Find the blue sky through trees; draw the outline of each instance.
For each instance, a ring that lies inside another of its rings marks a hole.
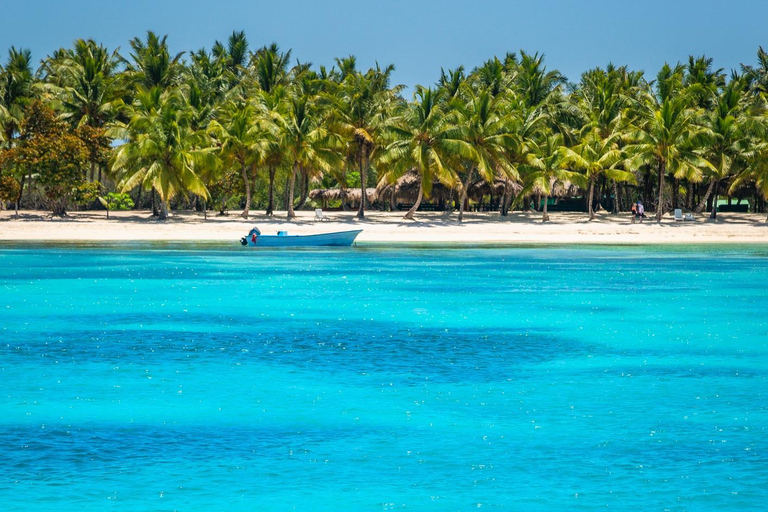
[[[754,64],[758,45],[768,46],[768,2],[745,0],[648,0],[634,3],[621,0],[478,0],[474,1],[438,0],[395,0],[372,2],[326,1],[198,0],[135,0],[130,2],[106,0],[40,0],[28,2],[5,0],[0,11],[0,47],[3,62],[10,45],[32,49],[35,63],[60,46],[70,46],[75,38],[93,38],[111,48],[119,46],[127,57],[130,37],[143,36],[148,29],[167,35],[173,52],[210,48],[216,39],[224,41],[233,30],[245,30],[252,49],[275,41],[284,49],[292,48],[294,59],[330,67],[334,57],[356,54],[360,68],[395,63],[395,83],[431,85],[437,80],[441,67],[452,68],[462,64],[469,70],[495,54],[501,57],[508,51],[544,52],[548,68],[557,68],[575,82],[583,70],[613,62],[644,70],[652,77],[664,62],[686,61],[689,54],[713,56],[716,66],[729,70],[743,63]]]

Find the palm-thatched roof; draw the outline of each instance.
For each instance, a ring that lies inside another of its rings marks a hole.
[[[529,194],[539,194],[556,197],[565,198],[572,198],[584,195],[584,190],[580,187],[567,180],[565,181],[559,181],[552,178],[549,183],[549,190],[545,190],[537,183],[531,187]]]
[[[328,189],[314,189],[309,192],[309,198],[316,201],[325,200],[343,200],[347,202],[359,202],[361,197],[361,190],[358,188],[348,188],[344,189],[336,188],[330,188]],[[377,189],[373,188],[366,188],[366,195],[369,202],[374,202],[378,197]]]
[[[309,197],[310,199],[315,201],[319,201],[323,199],[327,189],[314,189],[309,192]]]
[[[493,194],[494,196],[499,197],[503,195],[506,189],[510,190],[512,194],[517,195],[522,189],[522,185],[518,182],[504,178],[496,178],[491,184],[485,180],[478,180],[469,184],[468,191],[468,198],[475,201],[480,201],[485,196]]]
[[[411,170],[406,173],[397,180],[394,184],[388,183],[384,180],[380,181],[377,187],[378,197],[383,199],[388,198],[394,193],[396,201],[409,202],[414,202],[417,198],[421,182],[421,178],[416,170]],[[453,190],[442,183],[433,181],[431,193],[429,199],[434,201],[449,200],[452,198]]]
[[[346,194],[346,200],[359,203],[361,196],[361,188],[351,188],[343,190]],[[371,203],[375,201],[378,197],[378,193],[376,188],[366,188],[366,197],[368,202]]]
[[[557,197],[572,198],[584,195],[584,190],[580,187],[567,180],[565,181],[557,181],[552,188],[552,183],[550,186],[552,190],[552,195]]]

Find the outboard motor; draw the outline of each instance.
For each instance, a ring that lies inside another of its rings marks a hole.
[[[260,230],[256,227],[255,226],[249,231],[248,236],[244,237],[242,237],[240,241],[241,245],[246,246],[248,245],[248,240],[250,237],[251,241],[255,242],[257,237],[261,235],[261,234]]]

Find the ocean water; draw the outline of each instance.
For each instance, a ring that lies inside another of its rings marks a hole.
[[[0,509],[5,511],[82,510],[158,511],[621,510],[766,510],[768,490],[768,246],[659,247],[467,247],[371,246],[334,250],[252,251],[236,245],[134,245],[103,246],[0,246]]]

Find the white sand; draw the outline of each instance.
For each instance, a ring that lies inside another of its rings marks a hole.
[[[679,244],[702,243],[768,243],[768,225],[765,214],[719,213],[717,222],[708,222],[708,215],[700,215],[695,222],[676,222],[668,215],[660,224],[649,218],[643,223],[632,224],[629,214],[613,215],[601,212],[595,221],[589,222],[583,213],[551,213],[551,223],[541,223],[541,214],[514,212],[503,218],[497,213],[469,213],[462,224],[457,223],[457,213],[427,212],[419,213],[415,221],[402,220],[402,213],[368,211],[364,221],[357,221],[354,212],[330,212],[331,222],[314,222],[314,212],[300,211],[295,222],[286,222],[284,212],[276,212],[275,218],[265,217],[261,211],[246,221],[234,213],[224,217],[210,215],[206,221],[200,213],[190,212],[175,213],[165,222],[152,219],[147,211],[112,212],[108,221],[105,212],[74,212],[64,219],[53,218],[42,212],[21,212],[20,219],[15,219],[12,211],[0,211],[0,241],[151,241],[223,241],[235,243],[254,225],[266,234],[286,229],[290,234],[308,234],[351,229],[364,229],[357,242],[424,242],[596,244]]]

